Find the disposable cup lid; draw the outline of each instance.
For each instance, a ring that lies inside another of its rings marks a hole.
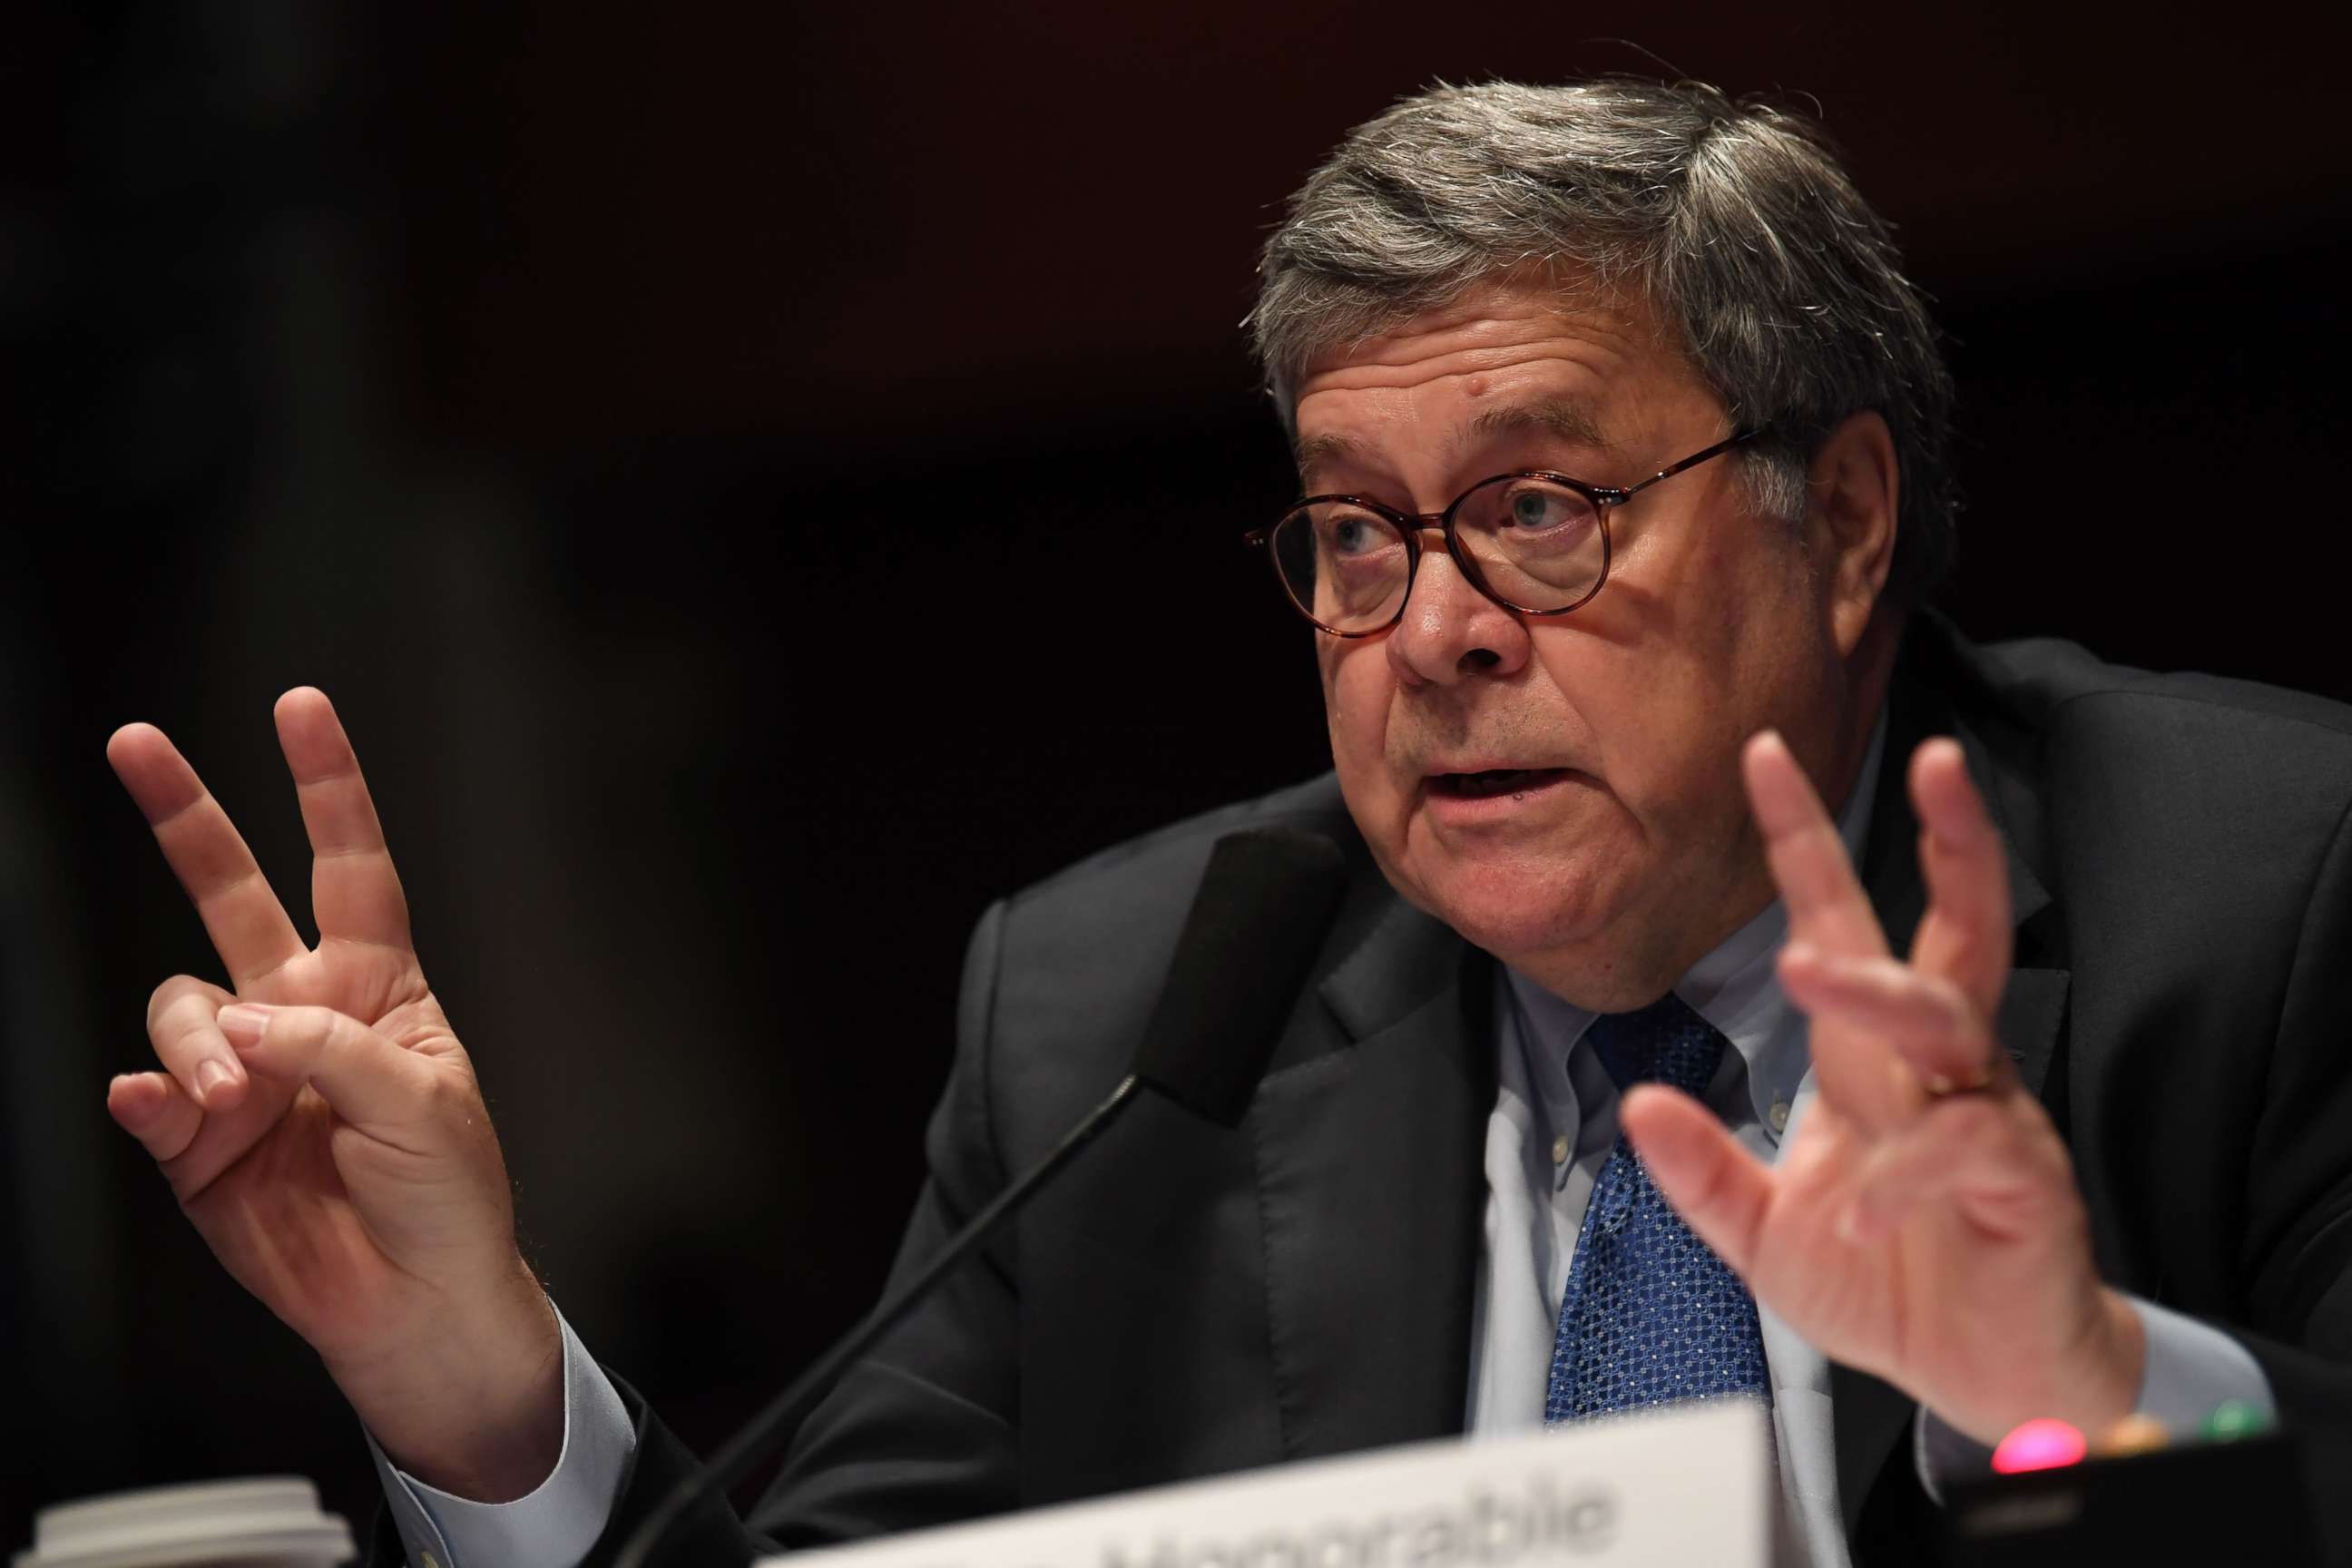
[[[16,1568],[181,1568],[185,1565],[238,1563],[299,1568],[323,1568],[350,1562],[357,1553],[346,1521],[320,1510],[315,1486],[302,1478],[273,1477],[142,1489],[84,1500],[45,1509],[37,1517],[33,1547],[15,1557]]]

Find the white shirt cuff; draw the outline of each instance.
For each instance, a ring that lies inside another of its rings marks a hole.
[[[507,1503],[488,1504],[466,1500],[427,1485],[395,1468],[370,1434],[367,1440],[410,1568],[576,1568],[603,1532],[633,1456],[635,1434],[620,1396],[558,1310],[562,1340],[565,1415],[563,1444],[553,1471],[532,1492]]]
[[[2249,1405],[2268,1423],[2276,1420],[2275,1400],[2262,1366],[2242,1343],[2212,1326],[2131,1296],[2126,1298],[2142,1322],[2147,1355],[2135,1412],[2162,1422],[2175,1441],[2194,1437],[2204,1420],[2221,1405],[2232,1400]],[[1953,1429],[1923,1405],[1915,1426],[1915,1465],[1923,1487],[1940,1505],[1945,1484],[1986,1474],[1992,1450]]]

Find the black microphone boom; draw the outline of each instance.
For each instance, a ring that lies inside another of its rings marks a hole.
[[[900,1321],[1113,1121],[1143,1085],[1222,1127],[1240,1122],[1336,910],[1345,881],[1343,859],[1329,840],[1297,828],[1273,826],[1240,831],[1216,842],[1130,1073],[1038,1163],[994,1198],[923,1268],[884,1298],[847,1335],[804,1372],[647,1515],[615,1559],[615,1568],[643,1568],[663,1538],[704,1499],[739,1480],[788,1425],[795,1424],[848,1367]]]

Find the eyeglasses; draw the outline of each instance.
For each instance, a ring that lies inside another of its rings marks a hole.
[[[1552,471],[1524,470],[1495,476],[1471,487],[1440,514],[1413,514],[1351,495],[1317,495],[1299,500],[1273,525],[1248,533],[1244,544],[1265,549],[1290,601],[1311,623],[1335,637],[1360,637],[1383,631],[1402,617],[1429,530],[1438,530],[1457,569],[1477,592],[1511,611],[1544,616],[1574,611],[1600,592],[1612,563],[1608,513],[1648,488],[1756,438],[1762,429],[1738,432],[1627,488],[1591,485]]]

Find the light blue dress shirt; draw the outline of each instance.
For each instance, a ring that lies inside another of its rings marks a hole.
[[[1581,1037],[1592,1016],[1506,968],[1497,973],[1498,1090],[1484,1155],[1488,1193],[1475,1298],[1466,1427],[1478,1436],[1541,1426],[1559,1307],[1588,1197],[1616,1134],[1616,1090]],[[506,1504],[479,1504],[436,1490],[401,1472],[370,1442],[411,1568],[575,1568],[601,1533],[634,1451],[634,1433],[618,1395],[566,1322],[563,1326],[566,1438],[554,1472],[531,1494]],[[1786,916],[1777,901],[1696,964],[1674,990],[1731,1042],[1706,1099],[1747,1149],[1769,1163],[1800,1123],[1814,1094],[1802,1018],[1780,993],[1773,961],[1785,935]],[[1773,1421],[1787,1530],[1798,1561],[1820,1568],[1849,1564],[1837,1496],[1827,1361],[1759,1302],[1759,1315],[1773,1390]],[[2274,1415],[2268,1382],[2248,1351],[2219,1331],[2147,1303],[2134,1301],[2147,1334],[2139,1409],[2185,1432],[2223,1399],[2240,1399]],[[1915,1427],[1915,1460],[1927,1488],[1985,1465],[1986,1451],[1925,1413]],[[1857,864],[1868,827],[1871,789],[1860,787],[1841,815],[1839,829]],[[1876,780],[1885,739],[1883,719],[1859,778]]]

